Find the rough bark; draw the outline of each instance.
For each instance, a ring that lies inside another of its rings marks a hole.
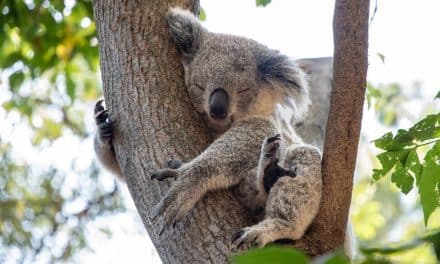
[[[172,157],[186,161],[196,156],[208,145],[211,139],[203,123],[193,110],[184,86],[183,71],[177,51],[171,41],[165,17],[168,7],[178,5],[194,11],[198,10],[198,2],[181,0],[153,1],[139,1],[95,0],[94,9],[100,46],[100,59],[104,93],[107,105],[111,111],[111,116],[116,122],[114,142],[115,150],[129,189],[138,211],[147,230],[161,258],[164,263],[224,263],[230,253],[228,245],[231,234],[246,224],[244,215],[236,201],[228,191],[220,191],[209,195],[192,210],[187,220],[172,231],[165,231],[162,236],[158,236],[158,227],[150,225],[149,216],[152,209],[167,190],[167,184],[151,181],[149,176],[152,171],[164,166],[165,162]]]
[[[361,125],[363,104],[366,86],[366,76],[368,64],[368,31],[369,1],[359,0],[355,1],[343,0],[336,0],[333,25],[334,37],[333,87],[331,94],[329,113],[325,136],[322,167],[323,177],[323,193],[320,210],[316,219],[304,238],[296,244],[311,255],[319,255],[342,246],[344,242],[345,232],[351,199],[355,165]]]
[[[183,71],[178,54],[170,38],[165,18],[168,7],[178,5],[194,11],[198,11],[198,0],[134,1],[94,0],[94,9],[99,38],[101,70],[106,103],[111,111],[111,118],[116,121],[114,142],[116,154],[139,214],[161,258],[164,263],[225,263],[230,253],[230,235],[240,228],[249,224],[247,217],[230,193],[226,190],[210,193],[192,210],[184,222],[172,230],[167,230],[158,237],[158,227],[150,225],[149,218],[152,209],[167,190],[167,184],[151,181],[149,175],[156,169],[164,166],[166,161],[172,157],[187,161],[198,155],[212,140],[204,124],[193,110],[184,86]],[[322,253],[342,243],[351,192],[352,176],[359,130],[360,117],[365,81],[355,82],[363,74],[358,72],[364,70],[364,46],[357,48],[349,45],[351,52],[336,50],[335,73],[338,78],[334,83],[336,87],[332,94],[331,121],[327,129],[324,157],[324,198],[318,220],[306,237],[295,244],[311,255]],[[361,20],[345,26],[343,38],[353,41],[353,36],[362,37],[365,30],[361,22],[368,10],[355,11],[360,6],[369,6],[362,1],[344,4],[347,9],[340,18],[345,20],[350,11]],[[314,142],[322,146],[324,130],[326,104],[315,110],[316,114],[300,126],[303,134],[312,135],[306,131],[318,131]],[[323,61],[305,60],[305,68],[315,73],[323,71],[327,79],[330,60],[326,59],[327,71],[315,67]],[[313,93],[321,94],[318,99],[325,102],[330,89],[314,89]],[[345,78],[353,72],[356,67],[355,75],[352,80]],[[361,31],[354,31],[353,25],[359,27]],[[342,165],[344,173],[338,174]],[[341,81],[347,85],[341,87]]]

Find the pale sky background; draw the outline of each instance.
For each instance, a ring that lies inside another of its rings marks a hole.
[[[375,84],[397,82],[408,86],[415,81],[422,81],[423,96],[433,98],[440,89],[440,36],[439,32],[440,20],[440,1],[436,0],[385,0],[379,1],[377,14],[370,26],[369,70],[368,75],[369,81]],[[284,53],[294,58],[319,57],[333,56],[332,23],[334,1],[314,0],[274,0],[266,7],[255,7],[255,0],[202,0],[201,5],[207,13],[207,20],[203,23],[210,31],[234,34],[252,38]],[[79,263],[161,263],[135,211],[133,203],[124,184],[120,184],[121,190],[131,213],[102,217],[89,226],[92,251],[84,251],[76,257]],[[80,145],[76,138],[68,137],[59,141],[44,155],[36,155],[31,146],[19,146],[18,152],[22,153],[41,164],[47,163],[47,156],[58,157],[55,166],[68,170],[72,153],[87,153],[91,155],[83,155],[77,165],[87,168],[88,162],[93,159],[92,140]],[[368,111],[364,116],[364,129],[367,122],[369,130],[368,137],[372,139],[383,134],[383,130],[373,125],[374,113]],[[96,230],[105,225],[109,226],[114,233],[110,239]],[[20,133],[9,135],[20,142],[20,138],[30,138],[29,131],[25,129]],[[113,176],[106,173],[102,180],[111,182]],[[385,54],[385,64],[379,59],[378,53]],[[64,150],[66,145],[74,146],[68,153]],[[419,111],[421,106],[411,106]],[[78,177],[65,177],[74,180]],[[92,120],[91,113],[88,119]]]

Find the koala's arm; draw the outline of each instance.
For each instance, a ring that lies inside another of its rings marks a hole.
[[[95,106],[94,114],[95,120],[97,127],[97,133],[94,139],[94,148],[96,155],[98,159],[104,167],[117,176],[122,179],[122,173],[118,161],[117,161],[112,143],[113,127],[112,128],[113,123],[108,119],[108,111],[104,109],[102,105],[103,101],[99,100]]]
[[[209,146],[206,150],[193,160],[183,164],[179,169],[163,169],[154,173],[151,177],[161,180],[168,177],[176,177],[177,179],[172,186],[166,195],[157,206],[153,214],[153,220],[162,215],[164,219],[164,228],[170,225],[174,222],[180,221],[185,216],[198,200],[199,200],[209,191],[229,187],[238,183],[240,179],[240,172],[247,170],[252,170],[258,162],[259,154],[261,143],[268,135],[272,134],[275,129],[274,125],[268,120],[261,118],[250,118],[250,119],[237,122],[237,123]]]

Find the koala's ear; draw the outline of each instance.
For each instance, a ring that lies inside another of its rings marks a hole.
[[[257,56],[257,68],[262,80],[269,83],[282,92],[287,106],[291,107],[294,111],[295,120],[298,121],[304,118],[310,103],[308,81],[304,72],[297,64],[297,63],[286,56],[281,54],[277,51],[271,50],[266,50]]]
[[[178,7],[170,8],[170,9],[167,15],[169,25],[171,30],[171,34],[174,41],[177,47],[181,52],[183,57],[184,63],[189,64],[192,60],[199,49],[201,45],[202,40],[202,36],[205,31],[198,20],[190,11],[182,9]]]

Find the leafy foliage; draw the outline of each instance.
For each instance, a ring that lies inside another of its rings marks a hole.
[[[43,166],[35,161],[41,155],[47,155],[46,159],[53,159],[48,163],[56,163],[57,159],[49,150],[55,145],[66,145],[62,152],[73,152],[65,142],[74,139],[81,145],[90,144],[91,126],[87,123],[86,116],[90,117],[91,101],[95,100],[100,93],[98,87],[98,51],[95,25],[93,21],[91,1],[34,0],[26,1],[6,0],[0,2],[0,67],[1,71],[0,78],[0,198],[0,263],[4,259],[8,260],[8,254],[18,250],[17,261],[23,263],[68,261],[80,250],[87,247],[87,224],[103,214],[124,210],[115,183],[112,189],[103,186],[98,176],[98,167],[94,161],[80,168],[78,158],[64,161],[69,165],[63,166]],[[25,150],[29,144],[35,154],[34,158],[29,158]],[[24,134],[21,139],[13,135]]]
[[[264,7],[271,3],[271,0],[256,0],[256,6],[260,6]]]
[[[393,254],[412,249],[426,243],[430,244],[433,248],[435,253],[438,260],[440,260],[440,230],[433,230],[419,238],[416,238],[406,243],[401,244],[392,246],[385,246],[373,248],[361,248],[361,252],[369,258],[373,258],[373,256],[378,255],[388,255]]]
[[[250,250],[240,255],[236,255],[231,258],[231,262],[237,264],[277,263],[281,264],[286,263],[286,264],[291,263],[305,264],[309,262],[306,256],[302,253],[296,250],[285,248],[272,246],[261,249],[256,249]]]
[[[375,146],[385,151],[376,156],[382,165],[382,169],[373,169],[373,180],[376,181],[390,173],[391,179],[402,192],[406,194],[413,189],[415,183],[418,188],[422,205],[426,224],[430,216],[435,209],[440,206],[440,113],[437,114],[429,115],[407,130],[399,129],[395,135],[389,132],[374,141]],[[426,153],[422,163],[419,160],[417,149],[426,145],[432,145],[431,149]]]

